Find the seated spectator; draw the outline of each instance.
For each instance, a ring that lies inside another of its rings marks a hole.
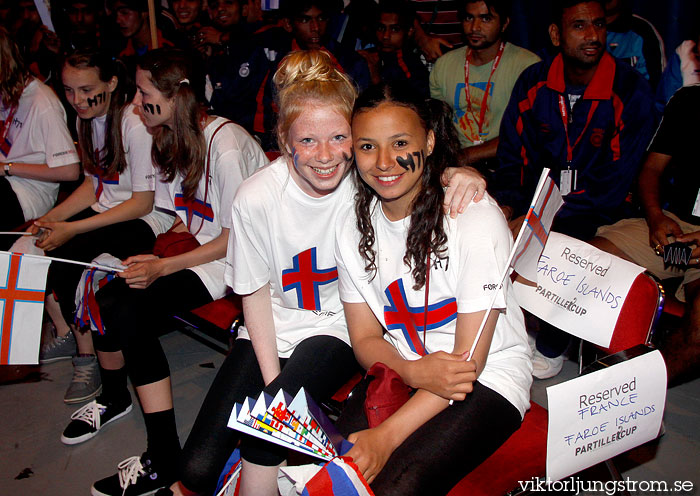
[[[501,205],[514,230],[520,228],[543,167],[550,167],[552,178],[561,190],[565,203],[554,221],[553,230],[583,240],[592,239],[598,227],[629,216],[630,212],[626,199],[637,177],[644,151],[650,140],[654,129],[653,101],[649,85],[640,74],[606,52],[606,33],[605,12],[602,0],[562,0],[557,6],[549,31],[552,43],[561,52],[552,59],[541,62],[525,70],[517,82],[502,121],[498,154],[499,163],[489,189]],[[558,374],[563,364],[563,354],[569,343],[568,335],[545,325],[548,330],[538,332],[534,368],[535,377],[544,378]]]
[[[373,86],[360,95],[353,109],[352,129],[355,164],[353,174],[357,188],[354,204],[337,221],[335,250],[339,290],[354,354],[366,371],[378,363],[390,368],[416,393],[379,425],[368,425],[364,387],[355,390],[338,422],[339,430],[354,446],[347,452],[377,495],[444,495],[516,432],[529,405],[531,362],[522,313],[514,297],[509,279],[498,286],[513,242],[504,218],[496,202],[488,195],[478,203],[471,202],[463,214],[452,220],[442,213],[440,175],[455,159],[460,148],[447,103],[423,99],[402,85]],[[405,161],[405,155],[423,157],[414,168]],[[430,310],[442,313],[428,325]],[[475,342],[482,320],[485,324],[479,342]]]
[[[85,50],[96,50],[100,48],[101,32],[99,23],[102,13],[97,7],[95,2],[88,0],[63,0],[60,4],[60,22],[56,28],[60,27],[62,52],[71,52],[78,49]]]
[[[414,52],[410,38],[413,32],[413,23],[414,15],[409,4],[404,0],[382,0],[379,4],[379,10],[375,24],[375,49],[359,51],[368,63],[371,78],[373,85],[382,82],[401,82],[407,84],[424,97],[429,97],[428,80],[428,72],[418,55]]]
[[[356,52],[331,39],[328,30],[330,17],[337,11],[333,0],[283,0],[280,7],[281,27],[266,30],[256,40],[272,63],[272,68],[265,79],[263,92],[256,100],[256,111],[254,117],[254,129],[256,136],[260,137],[265,149],[276,149],[277,143],[273,136],[275,124],[274,88],[272,82],[272,75],[281,59],[291,51],[317,49],[327,52],[338,69],[350,76],[358,87],[365,88],[370,82],[369,69],[364,59]]]
[[[244,0],[209,0],[207,9],[211,25],[203,26],[199,31],[198,47],[205,57],[209,57],[225,52],[226,43],[230,41],[234,43],[241,38],[242,31],[241,27],[245,21],[245,16],[247,13],[247,7],[244,7]]]
[[[516,81],[524,69],[540,60],[536,55],[505,40],[505,33],[510,21],[510,13],[507,0],[460,0],[458,13],[461,19],[466,46],[449,52],[437,60],[430,76],[430,95],[449,104],[454,109],[454,122],[462,148],[460,159],[464,165],[473,165],[484,173],[489,167],[488,162],[495,160],[499,139],[499,131],[502,117]]]
[[[191,250],[169,256],[135,255],[124,260],[127,269],[97,292],[96,297],[106,335],[95,334],[94,338],[102,373],[103,389],[101,396],[73,414],[71,422],[63,433],[62,440],[74,445],[96,436],[103,426],[127,414],[133,407],[127,384],[127,372],[142,404],[147,437],[147,451],[141,456],[130,457],[118,465],[117,473],[96,482],[92,488],[92,494],[106,496],[137,496],[149,494],[173,482],[180,450],[173,406],[168,362],[159,341],[160,332],[175,312],[192,309],[224,296],[227,290],[224,281],[224,258],[231,222],[231,203],[240,183],[267,160],[257,143],[240,127],[222,118],[208,115],[202,106],[204,77],[194,72],[188,56],[182,51],[162,49],[150,52],[140,59],[136,75],[137,93],[133,103],[139,107],[145,124],[153,134],[152,156],[161,178],[156,184],[155,202],[158,207],[178,213],[177,230],[190,233],[196,242]]]
[[[302,50],[320,49],[328,52],[339,69],[351,76],[356,85],[360,88],[366,88],[370,83],[369,69],[363,59],[353,50],[348,50],[329,37],[328,22],[330,18],[337,10],[335,3],[331,0],[283,0],[279,10],[282,16],[282,26],[288,34],[281,41],[279,48],[278,60],[291,51]]]
[[[123,64],[97,52],[77,51],[66,57],[62,72],[62,80],[67,101],[77,111],[79,141],[85,172],[85,180],[69,197],[36,221],[30,230],[39,236],[36,245],[53,257],[89,262],[104,252],[123,259],[135,253],[146,253],[151,251],[157,235],[167,230],[174,218],[153,210],[155,172],[151,157],[151,136],[142,122],[135,106],[130,103],[134,95],[134,88]],[[100,391],[101,381],[89,326],[80,329],[75,323],[75,295],[84,267],[65,263],[53,263],[49,269],[47,280],[46,309],[56,329],[56,338],[41,349],[39,358],[41,363],[73,358],[74,375],[63,401],[70,404],[91,400]]]
[[[643,75],[650,84],[655,91],[666,65],[666,59],[664,43],[659,33],[649,21],[632,13],[632,0],[606,0],[607,43],[608,51],[615,57],[624,61]]]
[[[248,396],[257,397],[262,390],[273,395],[281,388],[293,395],[303,386],[319,404],[331,395],[358,370],[347,334],[347,324],[339,297],[334,254],[335,236],[334,226],[351,205],[355,185],[347,172],[353,165],[349,119],[356,94],[354,86],[347,76],[339,71],[327,53],[318,51],[298,51],[285,56],[273,78],[280,111],[277,127],[277,136],[282,156],[244,182],[233,203],[233,222],[227,255],[226,281],[242,298],[246,321],[207,395],[183,450],[180,482],[170,487],[175,495],[211,494],[228,457],[240,442],[242,458],[241,495],[265,496],[278,493],[276,479],[278,465],[285,460],[286,450],[227,428],[226,423],[235,402],[241,402]],[[450,184],[464,182],[466,196],[444,200],[450,205],[468,203],[483,181],[470,173],[459,178],[453,174]],[[316,268],[329,275],[329,279],[308,292],[294,281]]]
[[[185,50],[193,50],[200,45],[200,30],[206,23],[206,16],[203,9],[203,0],[175,0],[171,2],[171,7],[177,22],[176,31],[172,40],[175,47]]]
[[[222,43],[220,53],[211,56],[206,62],[206,71],[210,88],[209,101],[214,112],[218,115],[229,118],[246,129],[249,133],[259,135],[263,143],[266,143],[265,133],[260,131],[263,127],[264,118],[266,110],[263,104],[265,86],[275,69],[277,60],[274,49],[267,49],[269,37],[267,33],[251,34],[245,29],[244,5],[243,0],[231,0],[237,5],[235,21],[229,28],[227,40]],[[272,109],[268,108],[268,119],[272,119]]]
[[[58,70],[56,62],[60,49],[61,42],[56,34],[43,25],[33,0],[19,0],[13,9],[10,15],[12,22],[8,24],[10,32],[13,36],[13,40],[19,47],[26,65],[31,73],[45,83],[51,85],[55,79],[60,81],[60,77],[56,77]]]
[[[132,67],[135,62],[135,58],[143,55],[149,50],[153,49],[152,43],[151,32],[149,24],[148,3],[146,0],[113,0],[112,7],[115,17],[115,22],[118,27],[121,34],[127,43],[118,56],[126,62],[128,67]],[[164,38],[162,31],[158,27],[157,32],[157,37],[158,47],[172,46],[172,43]]]
[[[687,309],[681,326],[659,344],[667,366],[669,385],[697,378],[700,367],[700,208],[697,201],[700,196],[700,178],[697,167],[697,126],[688,126],[689,120],[697,120],[700,115],[700,85],[680,89],[669,101],[660,126],[649,148],[649,153],[639,177],[639,197],[644,209],[645,219],[639,218],[622,220],[613,225],[601,227],[593,241],[595,246],[649,269],[652,274],[661,279],[682,277],[683,281],[676,294],[679,300],[686,303]],[[668,266],[659,253],[672,242],[686,243],[694,248],[686,269]]]
[[[17,47],[6,30],[0,26],[0,211],[0,231],[13,230],[28,220],[37,218],[47,213],[55,203],[59,187],[58,182],[76,180],[79,175],[79,158],[66,124],[64,109],[53,91],[28,73]],[[0,242],[0,249],[6,250],[15,240],[6,235]]]
[[[700,34],[691,39],[683,41],[676,49],[663,73],[656,92],[656,107],[659,112],[663,112],[665,106],[676,91],[681,87],[700,84]]]

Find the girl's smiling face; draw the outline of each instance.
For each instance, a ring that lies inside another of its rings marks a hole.
[[[288,154],[288,165],[292,178],[304,192],[313,197],[320,197],[328,194],[335,190],[349,168],[352,158],[352,143],[350,126],[347,119],[331,107],[312,103],[296,118],[290,127],[285,141]]]
[[[105,82],[100,79],[98,69],[93,67],[78,68],[65,64],[62,71],[62,80],[66,99],[75,110],[81,119],[90,119],[104,115],[108,112],[112,92],[116,89],[118,81],[116,77],[112,77],[110,81]]]
[[[174,109],[174,98],[168,98],[153,85],[150,72],[137,67],[135,81],[138,89],[134,98],[133,103],[140,108],[142,118],[146,126],[152,128],[162,125],[171,126]]]
[[[384,211],[391,220],[398,220],[411,214],[410,209],[414,199],[421,189],[421,180],[426,158],[432,153],[435,139],[433,130],[426,130],[416,112],[407,107],[390,103],[383,103],[376,107],[363,111],[355,115],[352,122],[352,130],[355,158],[360,176],[377,194],[382,200]]]

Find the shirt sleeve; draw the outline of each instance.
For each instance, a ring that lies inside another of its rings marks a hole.
[[[493,306],[497,310],[506,308],[505,296],[500,281],[512,247],[512,237],[500,209],[486,199],[484,204],[471,204],[467,211],[450,224],[458,231],[448,235],[456,239],[449,245],[459,254],[457,279],[459,283],[456,296],[459,313],[470,313],[482,311],[489,307],[495,291],[499,291]]]
[[[351,271],[348,267],[354,265],[354,260],[349,259],[355,255],[359,256],[359,252],[345,249],[349,246],[356,247],[357,243],[353,243],[347,239],[355,229],[353,216],[348,216],[353,219],[351,221],[346,218],[345,222],[340,222],[336,228],[335,256],[338,273],[339,293],[341,301],[348,303],[361,303],[366,301],[357,287]]]
[[[270,281],[270,265],[268,261],[268,253],[260,236],[259,230],[264,229],[267,224],[264,220],[264,212],[260,212],[260,207],[255,200],[255,189],[243,186],[240,190],[232,204],[230,213],[232,224],[230,232],[226,258],[225,281],[236,293],[243,295],[252,293]]]
[[[665,108],[661,122],[649,147],[649,151],[666,155],[673,156],[674,147],[674,140],[679,136],[684,135],[678,127],[684,125],[684,114],[687,114],[686,110],[686,91],[682,89],[675,94],[671,98]]]
[[[31,131],[34,135],[32,142],[41,146],[43,143],[47,166],[51,168],[59,167],[79,162],[79,158],[67,126],[65,112],[58,102],[49,102],[46,109],[38,114],[36,119],[32,124],[32,129]]]
[[[140,118],[136,116],[139,121],[135,124],[132,117],[127,117],[124,119],[125,125],[122,127],[124,147],[126,155],[126,159],[130,172],[133,192],[151,191],[155,191],[155,168],[152,159],[152,137],[145,126],[140,122]],[[129,106],[124,111],[133,110],[133,107]]]

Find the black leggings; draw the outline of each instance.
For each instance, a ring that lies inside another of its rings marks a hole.
[[[520,425],[522,419],[517,409],[498,393],[476,381],[473,391],[464,401],[456,402],[425,423],[405,440],[392,454],[383,469],[372,483],[371,488],[377,496],[446,495],[460,480],[500,447]],[[344,437],[369,427],[363,409],[368,381],[364,379],[353,393],[338,422],[338,428]]]
[[[77,235],[61,246],[47,253],[49,256],[70,259],[85,262],[89,262],[102,253],[108,253],[120,259],[124,259],[132,255],[145,253],[151,250],[155,241],[155,236],[150,226],[144,221],[140,219],[131,220],[110,225]],[[47,278],[47,292],[53,292],[59,304],[64,318],[68,323],[72,323],[75,310],[75,295],[84,267],[73,264],[63,263],[51,263]],[[69,222],[85,219],[98,214],[94,210],[88,208],[68,219]]]
[[[271,443],[244,435],[226,427],[235,402],[242,403],[247,396],[257,398],[264,385],[262,375],[251,342],[245,339],[238,339],[222,365],[205,399],[182,452],[180,472],[181,480],[186,487],[201,494],[210,494],[214,489],[218,478],[228,458],[242,438],[241,453],[246,460],[261,465],[273,466],[281,463],[286,457],[286,450]],[[280,359],[282,371],[264,390],[274,396],[281,388],[293,397],[302,386],[319,403],[329,398],[359,370],[351,348],[339,339],[328,336],[314,336],[301,342],[288,359]]]
[[[122,278],[116,278],[98,291],[96,296],[105,330],[105,335],[93,334],[95,347],[98,351],[107,352],[122,351],[126,361],[127,371],[134,387],[153,383],[166,378],[170,375],[168,363],[158,337],[171,326],[167,326],[168,318],[180,311],[185,311],[196,308],[212,301],[210,294],[203,283],[193,271],[182,270],[159,278],[146,289],[131,289]]]
[[[21,226],[25,221],[24,214],[18,199],[8,180],[4,177],[0,177],[0,231],[11,231]],[[3,235],[0,238],[0,250],[8,250],[17,239],[17,236]]]

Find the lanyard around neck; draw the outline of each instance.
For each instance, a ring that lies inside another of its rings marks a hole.
[[[592,120],[594,114],[598,106],[599,102],[598,100],[593,101],[590,108],[584,128],[572,146],[571,144],[568,131],[569,119],[569,109],[563,95],[559,94],[559,108],[565,132],[567,149],[567,163],[571,163],[573,160],[573,151],[580,142]]]
[[[485,94],[481,106],[480,115],[477,121],[479,139],[481,139],[483,132],[483,127],[492,77],[497,69],[502,57],[506,43],[501,42],[497,53],[493,61],[491,71],[485,89]],[[472,108],[469,86],[470,64],[470,52],[468,49],[465,55],[465,66],[464,70],[465,74],[465,96],[467,104],[467,111],[475,118]]]

